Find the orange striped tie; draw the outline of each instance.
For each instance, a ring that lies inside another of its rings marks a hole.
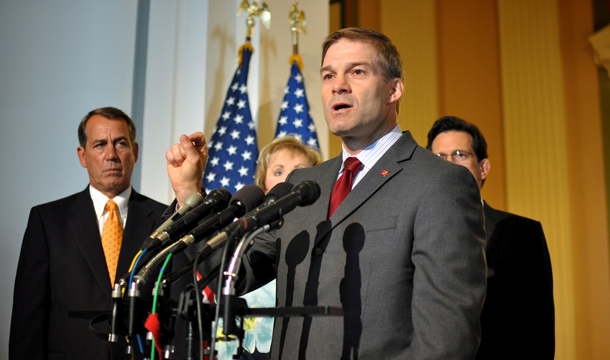
[[[116,273],[119,255],[123,237],[123,228],[118,214],[119,212],[118,205],[113,200],[109,200],[105,206],[105,210],[110,214],[104,224],[102,234],[102,244],[105,256],[111,283],[113,286]]]

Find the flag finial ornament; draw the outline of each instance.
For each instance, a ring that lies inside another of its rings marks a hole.
[[[291,6],[289,16],[289,23],[291,27],[292,36],[293,54],[298,54],[298,36],[300,32],[306,33],[306,23],[305,14],[303,10],[299,11],[299,4],[298,2]],[[300,66],[302,72],[302,63]]]
[[[264,1],[260,6],[258,0],[242,0],[242,1],[238,9],[238,15],[243,11],[247,11],[248,15],[246,19],[247,30],[246,37],[246,41],[250,41],[252,37],[253,29],[255,25],[255,17],[259,17],[261,21],[265,28],[269,29],[270,25],[271,18],[271,14],[267,4]]]

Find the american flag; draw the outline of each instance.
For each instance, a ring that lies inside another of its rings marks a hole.
[[[291,74],[284,92],[284,100],[281,106],[281,109],[276,130],[276,137],[291,135],[301,140],[302,143],[315,148],[319,148],[317,134],[315,125],[309,113],[309,107],[305,91],[303,78],[299,65],[299,61],[295,59],[292,63]]]
[[[206,191],[221,187],[228,188],[233,194],[245,185],[254,183],[256,164],[258,157],[258,147],[255,126],[251,114],[247,90],[247,81],[250,59],[253,49],[250,44],[246,43],[240,49],[241,60],[228,90],[225,102],[210,142],[208,142],[209,161],[204,173],[203,182]]]

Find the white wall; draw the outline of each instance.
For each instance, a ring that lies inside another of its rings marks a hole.
[[[43,1],[31,0],[1,0],[0,8],[0,199],[3,205],[0,216],[0,286],[3,290],[0,294],[0,359],[7,359],[8,339],[14,277],[22,238],[30,208],[38,204],[54,200],[82,190],[88,182],[86,170],[80,167],[76,155],[78,122],[89,110],[104,106],[115,106],[129,113],[132,107],[133,76],[137,12],[137,1],[64,0]],[[207,136],[211,135],[236,64],[237,49],[245,40],[245,14],[236,16],[239,1],[195,0],[175,2],[152,0],[150,8],[144,114],[144,124],[138,131],[142,136],[140,151],[141,181],[134,188],[164,203],[172,198],[165,170],[164,152],[181,134],[203,130]],[[250,68],[249,87],[251,107],[256,119],[261,107],[268,123],[277,121],[284,87],[289,77],[290,35],[287,20],[291,2],[283,0],[267,0],[272,13],[271,30],[261,29],[258,21],[253,42],[255,49]],[[307,14],[309,24],[308,35],[301,35],[301,52],[305,65],[307,93],[323,150],[327,154],[328,137],[321,109],[319,75],[320,46],[328,28],[328,0],[300,0],[300,6]]]
[[[130,111],[131,105],[136,9],[136,1],[113,2],[112,6],[100,1],[70,1],[2,0],[0,5],[0,199],[2,203],[0,253],[0,358],[7,358],[8,340],[14,276],[21,243],[30,208],[35,205],[63,197],[84,189],[89,179],[77,160],[77,124],[88,111],[98,107],[111,105]]]

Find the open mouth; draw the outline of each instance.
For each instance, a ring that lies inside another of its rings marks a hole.
[[[333,105],[333,110],[335,111],[339,111],[345,109],[351,108],[351,106],[347,104],[341,103]]]

